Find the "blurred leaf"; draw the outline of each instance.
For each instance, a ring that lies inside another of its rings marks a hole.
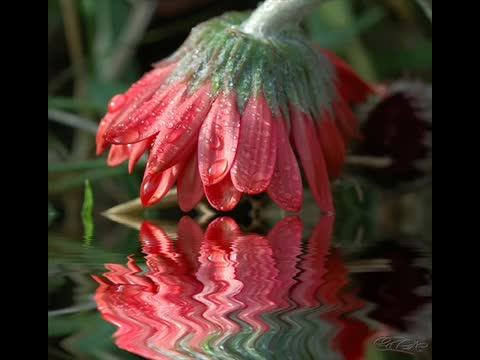
[[[62,110],[72,111],[87,112],[93,111],[96,113],[103,113],[106,109],[106,103],[102,101],[101,107],[100,104],[89,102],[84,102],[77,99],[72,98],[68,97],[48,97],[48,108],[54,108]]]
[[[92,241],[94,231],[93,212],[94,201],[93,192],[92,188],[88,179],[85,182],[84,200],[82,208],[82,220],[84,228],[84,237],[88,245]]]
[[[51,36],[54,32],[61,24],[62,21],[60,11],[59,4],[57,0],[48,0],[48,39],[50,43]]]
[[[153,13],[151,7],[156,4],[151,0],[138,0],[134,1],[118,0],[104,0],[100,1],[88,0],[82,0],[81,6],[87,26],[88,54],[93,76],[90,81],[95,83],[89,85],[90,89],[94,88],[94,93],[90,93],[90,99],[96,104],[105,108],[105,105],[112,96],[127,89],[129,84],[138,79],[139,71],[133,58],[133,50],[139,41],[138,37],[143,36],[144,29]],[[112,81],[122,79],[124,83],[116,83]],[[144,19],[146,13],[148,18]],[[100,92],[101,96],[97,97]]]
[[[352,21],[347,19],[339,18],[337,22],[342,24],[341,28],[333,24],[337,21],[331,18],[327,21],[322,13],[323,7],[311,15],[307,20],[307,26],[312,40],[318,42],[322,47],[334,49],[340,48],[359,35],[370,29],[384,18],[386,14],[384,9],[378,7],[374,7],[368,10],[357,18]]]
[[[100,1],[94,0],[81,0],[81,9],[86,22],[88,31],[87,35],[88,51],[94,72],[96,78],[101,78],[103,69],[108,66],[109,56],[113,51],[120,34],[128,18],[129,10],[129,6],[127,1],[119,0],[104,0]]]
[[[417,3],[421,6],[429,20],[432,21],[432,5],[431,0],[417,0]]]
[[[131,83],[109,82],[104,82],[100,80],[96,79],[90,79],[88,83],[88,92],[90,100],[91,105],[98,109],[102,109],[98,112],[103,114],[107,110],[107,105],[111,98],[116,94],[125,92],[129,87]]]
[[[56,162],[63,161],[68,158],[69,152],[65,145],[62,142],[53,132],[49,130],[48,135],[48,162]]]
[[[88,132],[92,134],[96,135],[98,124],[88,119],[70,113],[55,109],[49,108],[48,111],[48,119],[54,121],[63,125],[65,125]]]
[[[103,179],[123,175],[127,173],[127,169],[126,165],[116,168],[112,168],[92,170],[79,175],[61,179],[54,181],[49,181],[48,189],[49,193],[60,193],[72,189],[80,187],[84,184],[85,180],[89,179],[92,183]]]
[[[408,71],[421,70],[430,71],[432,67],[432,42],[425,40],[418,40],[414,48],[402,49],[374,54],[374,60],[378,72],[384,77],[399,76],[399,74],[403,74]]]
[[[365,47],[359,35],[377,24],[385,15],[385,10],[382,8],[372,7],[367,9],[364,13],[358,15],[355,13],[352,0],[335,0],[327,3],[316,11],[311,19],[311,26],[315,29],[312,33],[313,39],[318,42],[321,46],[333,49],[337,51],[341,51],[352,67],[365,79],[369,81],[376,81],[377,77],[376,71],[371,61],[369,49]]]
[[[81,328],[89,323],[93,317],[91,314],[80,314],[82,315],[74,314],[76,315],[57,317],[48,317],[48,336],[66,336],[81,329]]]
[[[48,173],[52,174],[55,173],[73,172],[76,171],[85,170],[100,169],[98,168],[108,169],[105,159],[101,159],[97,160],[91,160],[74,162],[64,163],[60,163],[48,164]]]

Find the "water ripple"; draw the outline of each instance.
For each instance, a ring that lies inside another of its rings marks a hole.
[[[103,318],[117,326],[116,343],[121,348],[149,359],[333,359],[359,360],[364,357],[367,340],[386,329],[369,324],[359,315],[366,309],[372,309],[372,304],[358,297],[340,249],[332,247],[330,242],[334,220],[331,216],[322,218],[310,237],[304,242],[302,221],[296,217],[289,217],[278,223],[267,236],[243,232],[232,218],[220,218],[212,222],[205,231],[190,218],[186,217],[179,222],[177,237],[172,238],[156,224],[145,222],[141,225],[140,238],[145,259],[129,258],[127,265],[106,264],[107,273],[100,277],[94,276],[99,285],[95,298]],[[138,265],[145,260],[145,271]]]

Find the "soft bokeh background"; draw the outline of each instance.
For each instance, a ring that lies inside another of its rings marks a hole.
[[[96,158],[94,153],[95,131],[110,98],[119,92],[123,92],[150,67],[152,63],[169,55],[184,41],[192,26],[228,10],[242,10],[255,8],[257,0],[48,0],[48,201],[49,255],[49,358],[125,359],[138,358],[116,348],[110,338],[114,328],[100,318],[90,298],[96,287],[89,277],[91,270],[85,259],[96,264],[111,262],[124,263],[126,254],[139,253],[138,234],[132,230],[114,228],[105,219],[91,220],[102,211],[137,197],[143,171],[142,165],[129,177],[126,167],[108,168],[104,156]],[[309,16],[304,25],[312,40],[344,57],[365,79],[380,85],[400,80],[419,80],[428,84],[432,77],[432,24],[421,6],[424,1],[406,0],[333,0]],[[339,244],[358,245],[360,223],[362,233],[374,238],[378,226],[389,232],[421,237],[428,247],[431,239],[430,224],[431,188],[427,179],[420,188],[417,182],[404,181],[401,188],[378,186],[367,171],[347,168],[345,178],[335,188],[341,226],[335,230]],[[254,228],[277,221],[283,215],[273,207],[260,201],[241,205],[236,215]],[[87,250],[95,234],[102,234],[101,242],[116,251]],[[303,218],[307,228],[312,228],[316,221],[308,203]],[[162,215],[164,219],[176,219],[180,213],[174,206]],[[257,222],[254,215],[260,212],[263,219]],[[372,360],[384,355],[374,354]]]

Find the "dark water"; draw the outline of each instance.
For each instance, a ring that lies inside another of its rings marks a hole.
[[[95,237],[88,239],[69,238],[52,229],[49,236],[49,358],[56,359],[300,359],[431,359],[431,243],[428,236],[401,218],[397,211],[391,221],[380,215],[369,220],[355,220],[353,215],[340,214],[334,217],[286,217],[266,222],[243,224],[227,217],[213,219],[147,220],[131,217],[121,218],[127,227],[100,217],[95,223]]]

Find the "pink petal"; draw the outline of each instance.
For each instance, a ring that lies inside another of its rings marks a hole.
[[[345,163],[346,151],[345,144],[339,131],[333,121],[326,117],[319,122],[318,133],[328,171],[331,178],[335,178],[339,177]]]
[[[153,139],[148,139],[141,142],[130,145],[131,146],[130,150],[130,154],[128,168],[130,175],[133,171],[138,162],[143,155],[149,148],[151,146],[152,140]]]
[[[180,82],[171,86],[164,90],[160,90],[153,94],[150,99],[146,101],[133,111],[129,112],[127,117],[123,117],[110,126],[105,135],[106,139],[113,144],[129,144],[141,141],[157,133],[162,126],[167,126],[173,113],[182,102],[187,88],[186,83]]]
[[[198,147],[199,161],[199,170],[202,181],[205,186],[213,185],[219,182],[228,175],[234,161],[237,151],[237,147],[240,128],[240,116],[236,107],[236,97],[234,91],[228,96],[221,94],[213,104],[211,109],[200,130]]]
[[[96,141],[96,155],[98,156],[102,154],[108,147],[111,144],[105,140],[105,134],[108,128],[112,122],[116,115],[117,114],[111,114],[109,113],[105,115],[105,116],[101,121],[97,130]]]
[[[303,203],[303,187],[302,180],[297,160],[290,144],[289,137],[286,128],[283,116],[279,116],[274,122],[278,139],[278,143],[277,158],[274,172],[267,190],[269,195],[275,203],[287,211],[293,212],[297,212],[301,210]]]
[[[263,94],[256,98],[250,98],[247,105],[241,120],[241,124],[237,154],[231,172],[232,179],[233,183],[238,190],[250,194],[258,194],[266,190],[269,184],[275,168],[276,155],[277,151],[277,139],[276,130],[273,124],[272,112]]]
[[[179,206],[182,211],[187,212],[191,211],[201,200],[204,193],[203,186],[198,169],[198,157],[195,151],[191,157],[187,162],[182,172],[179,176],[177,183],[177,190]]]
[[[332,62],[336,68],[337,76],[337,85],[340,95],[349,103],[360,103],[365,101],[370,94],[374,94],[375,90],[367,83],[360,78],[351,68],[351,67],[340,58],[328,50],[322,49],[322,51]]]
[[[333,109],[332,110],[335,116],[336,124],[345,142],[347,142],[351,139],[361,139],[362,137],[359,123],[351,109],[349,105],[344,102],[344,101],[340,99],[333,104],[332,105]]]
[[[130,113],[153,95],[153,93],[159,89],[172,70],[175,64],[170,65],[162,68],[157,68],[147,73],[138,81],[129,88],[125,94],[120,94],[113,97],[110,101],[108,108],[108,112],[100,123],[97,134],[96,141],[97,145],[96,152],[99,156],[109,145],[105,138],[107,130],[114,124],[127,117]]]
[[[334,212],[333,203],[328,174],[321,146],[316,134],[315,128],[311,119],[305,114],[299,112],[294,106],[290,106],[291,114],[293,135],[296,149],[301,161],[309,184],[313,195],[320,208],[325,212]]]
[[[232,182],[230,175],[228,175],[220,182],[214,185],[204,187],[205,193],[208,200],[212,207],[220,211],[225,211],[225,212],[233,210],[239,202],[243,194],[235,188]]]
[[[175,113],[172,119],[172,126],[166,126],[161,128],[154,142],[150,157],[147,166],[147,168],[154,172],[162,171],[185,159],[191,152],[197,144],[198,132],[201,125],[211,107],[212,100],[209,93],[210,85],[208,84],[199,90],[181,105]]]
[[[153,173],[146,170],[143,181],[141,185],[141,200],[144,207],[151,206],[157,203],[163,199],[168,193],[173,186],[178,176],[179,170],[181,169],[181,165],[178,164],[162,172],[158,173]]]
[[[107,165],[111,167],[119,166],[120,165],[127,160],[128,160],[130,154],[130,150],[128,145],[112,145],[110,149],[109,154],[107,160]]]

